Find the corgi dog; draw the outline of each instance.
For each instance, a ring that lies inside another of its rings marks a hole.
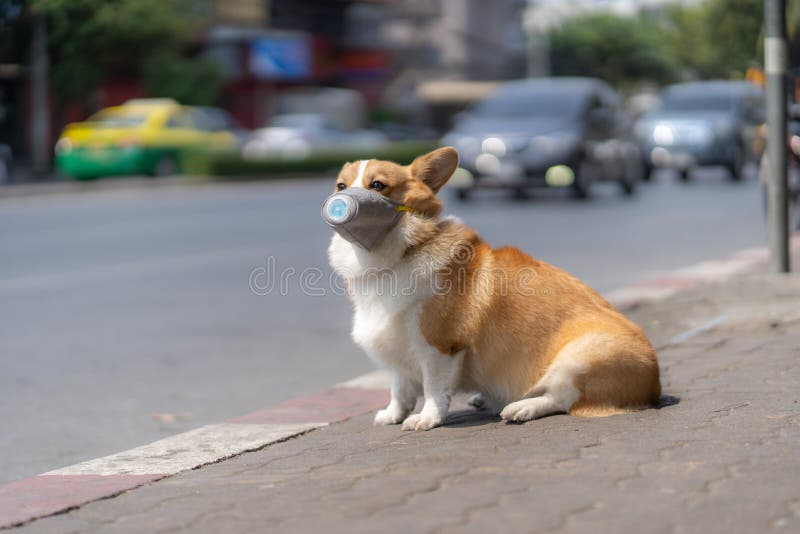
[[[391,371],[391,401],[374,416],[374,425],[402,424],[402,430],[428,430],[443,424],[455,392],[475,393],[469,404],[499,415],[507,422],[522,422],[561,412],[579,416],[604,416],[643,408],[657,403],[661,394],[659,367],[654,349],[643,331],[611,306],[600,295],[572,275],[511,247],[492,248],[458,218],[442,216],[443,205],[437,194],[459,165],[456,149],[446,146],[419,157],[407,166],[375,159],[345,164],[337,178],[335,192],[359,187],[384,196],[403,210],[399,219],[378,244],[368,250],[334,232],[328,251],[331,267],[345,280],[354,310],[352,338],[371,358]],[[419,396],[425,400],[420,412],[412,414]]]

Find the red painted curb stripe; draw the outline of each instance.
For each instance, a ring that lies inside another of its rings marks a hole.
[[[58,513],[103,497],[108,497],[158,479],[165,475],[149,474],[147,475],[41,475],[21,480],[0,486],[0,528],[11,527],[42,516]]]
[[[341,421],[383,407],[388,403],[390,394],[387,389],[363,388],[332,388],[321,393],[284,402],[250,414],[229,420],[230,423],[254,423],[258,424],[277,423],[331,423]]]

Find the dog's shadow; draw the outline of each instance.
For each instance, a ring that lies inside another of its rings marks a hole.
[[[501,421],[500,415],[483,410],[477,410],[473,408],[467,408],[452,411],[447,414],[444,425],[450,427],[466,427],[481,426]]]
[[[680,403],[681,399],[678,397],[670,395],[662,395],[659,400],[659,403],[654,406],[655,409],[658,410],[669,407],[674,406]]]
[[[500,416],[484,410],[478,410],[471,408],[464,408],[451,411],[447,415],[445,422],[445,426],[457,428],[462,427],[483,426],[489,424],[501,422]],[[677,405],[681,402],[681,398],[671,395],[662,395],[653,409],[658,410]]]

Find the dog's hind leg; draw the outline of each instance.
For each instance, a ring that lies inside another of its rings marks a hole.
[[[568,359],[560,361],[561,353],[537,384],[526,394],[526,398],[508,404],[500,413],[502,419],[508,422],[523,422],[558,413],[567,413],[573,404],[581,397],[581,393],[575,384],[575,378],[584,372],[585,365]]]
[[[651,404],[657,400],[660,390],[658,383],[658,368],[652,348],[645,340],[620,334],[589,332],[570,342],[561,349],[543,376],[522,400],[511,403],[502,410],[501,417],[507,421],[522,422],[557,413],[567,413],[584,416],[602,416],[625,412]]]
[[[501,412],[502,419],[509,422],[523,422],[558,413],[567,413],[576,401],[581,398],[582,392],[577,385],[577,381],[585,374],[588,368],[588,359],[591,352],[603,348],[597,344],[604,335],[585,334],[564,346],[556,356],[541,379],[525,394],[523,399],[509,404]]]

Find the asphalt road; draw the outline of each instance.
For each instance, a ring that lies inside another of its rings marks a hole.
[[[300,273],[321,273],[322,280],[305,279],[305,286],[326,289],[329,272],[324,254],[330,233],[319,218],[319,205],[332,186],[323,180],[114,191],[0,200],[0,429],[0,483],[147,443],[161,437],[251,411],[280,400],[312,392],[372,369],[370,362],[349,340],[350,312],[346,298],[335,294],[313,295],[301,290]],[[598,188],[592,201],[580,202],[549,194],[522,201],[492,192],[463,205],[448,198],[448,210],[464,219],[495,245],[516,244],[533,255],[577,274],[604,292],[680,267],[761,244],[765,237],[757,182],[729,184],[721,174],[709,173],[684,186],[665,173],[632,198],[624,198],[614,187]],[[286,280],[265,296],[250,289],[251,272],[271,264]]]

